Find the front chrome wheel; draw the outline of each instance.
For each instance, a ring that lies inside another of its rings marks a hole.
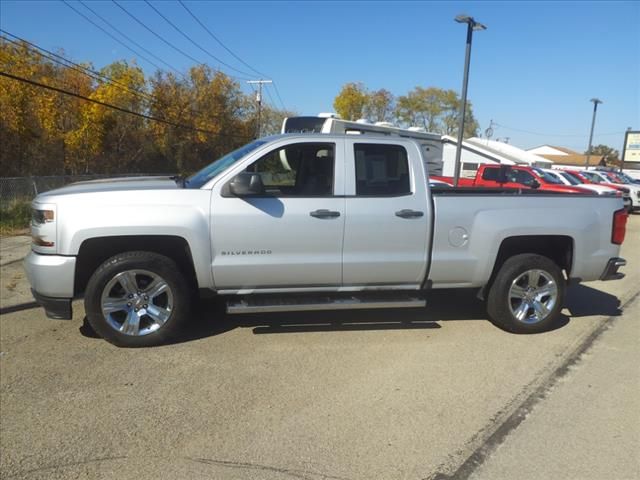
[[[129,336],[144,336],[156,331],[162,327],[170,317],[174,307],[174,295],[167,281],[156,273],[146,270],[137,269],[120,272],[108,281],[102,292],[101,301],[101,307],[102,313],[108,325],[116,331]]]
[[[537,269],[532,269],[524,272],[514,279],[509,289],[509,306],[512,314],[518,321],[527,324],[535,324],[544,321],[554,309],[558,300],[558,287],[551,274],[543,270]]]

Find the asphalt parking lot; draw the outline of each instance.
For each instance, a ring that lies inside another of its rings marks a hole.
[[[561,327],[547,333],[527,336],[505,333],[489,323],[475,292],[445,291],[432,293],[427,310],[306,313],[227,317],[216,303],[204,303],[187,334],[175,344],[149,349],[121,350],[95,337],[83,322],[82,305],[76,303],[74,321],[48,321],[40,309],[6,310],[0,317],[0,477],[10,479],[154,479],[158,478],[221,479],[385,479],[640,478],[640,233],[640,214],[630,217],[622,256],[629,260],[624,280],[571,286]],[[3,266],[3,283],[20,274],[18,263]],[[12,291],[22,288],[18,277]]]

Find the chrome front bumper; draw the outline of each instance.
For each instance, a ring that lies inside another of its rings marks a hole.
[[[600,278],[600,280],[615,280],[623,278],[625,275],[624,273],[618,272],[618,269],[626,265],[626,260],[622,258],[618,257],[614,257],[609,260],[605,269],[603,273]]]

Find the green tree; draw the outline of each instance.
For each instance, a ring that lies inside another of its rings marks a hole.
[[[283,122],[286,117],[296,116],[298,113],[291,111],[277,109],[267,105],[263,105],[261,115],[261,122],[262,126],[261,130],[263,136],[278,134],[281,132]]]
[[[435,87],[424,88],[417,86],[406,95],[399,97],[397,101],[396,114],[398,121],[405,126],[420,126],[431,132],[449,135],[457,135],[458,128],[459,110],[461,99],[454,90],[446,90]],[[473,114],[472,104],[468,101],[465,119],[465,137],[477,136],[478,124]]]
[[[385,89],[379,89],[379,90],[368,93],[368,99],[365,108],[365,114],[366,118],[374,122],[382,121],[387,122],[394,120],[395,99],[394,95],[389,91]]]
[[[417,86],[407,94],[398,98],[397,105],[396,114],[400,122],[408,126],[421,126],[431,133],[440,129],[439,118],[443,111],[444,96],[444,90],[434,87],[425,88]]]
[[[604,156],[607,164],[620,164],[619,151],[613,148],[606,145],[601,144],[596,146],[592,147],[591,152],[592,155],[600,156]],[[583,153],[588,155],[588,150]]]
[[[356,120],[364,117],[369,101],[369,96],[366,87],[361,83],[355,83],[351,82],[344,85],[338,95],[335,97],[333,105],[336,112],[343,118],[347,120]]]

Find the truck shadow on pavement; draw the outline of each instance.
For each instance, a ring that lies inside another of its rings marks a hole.
[[[252,328],[254,334],[272,334],[314,332],[405,330],[416,329],[438,329],[443,327],[437,322],[468,320],[489,322],[485,304],[476,297],[477,289],[434,290],[427,295],[427,308],[333,311],[289,312],[262,314],[246,314],[226,315],[224,303],[218,300],[202,300],[195,308],[192,320],[182,334],[171,343],[183,343],[218,335],[239,328]],[[570,312],[570,317],[562,314],[559,321],[552,330],[564,327],[574,318],[597,315],[616,316],[622,313],[618,297],[584,285],[569,286],[564,306]],[[79,331],[86,337],[98,338],[85,319]]]
[[[565,298],[565,307],[570,312],[571,318],[579,318],[579,317],[600,315],[605,316],[618,316],[622,314],[621,303],[617,297],[608,293],[590,287],[582,284],[569,286]]]

